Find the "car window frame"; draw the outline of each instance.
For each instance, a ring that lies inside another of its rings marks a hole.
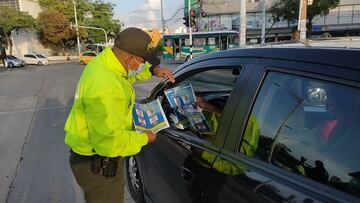
[[[232,70],[238,68],[240,69],[240,74],[238,75],[241,75],[244,68],[239,65],[235,66],[216,66],[212,65],[212,66],[191,70],[183,74],[176,78],[177,82],[173,84],[168,83],[163,89],[163,90],[171,88],[178,85],[180,83],[192,76],[210,70],[220,70],[218,69]],[[216,138],[213,143],[211,143],[202,139],[192,136],[189,132],[185,131],[180,131],[179,135],[184,138],[188,140],[196,140],[199,142],[209,146],[208,144],[218,146],[222,145],[219,140],[224,140],[226,136],[225,134],[223,138],[224,139],[220,139],[221,130],[223,129],[222,125],[224,118],[222,117],[220,121],[219,126],[220,127],[215,134],[215,138]],[[171,129],[174,134],[177,131],[176,128],[170,127],[170,131]],[[225,109],[230,105],[226,104],[222,114],[225,114]],[[235,88],[238,81],[237,80],[233,87],[232,92],[233,92]],[[231,98],[231,94],[228,99],[229,102]]]
[[[230,121],[233,119],[235,107],[237,102],[245,88],[246,82],[251,74],[253,67],[249,67],[256,63],[256,60],[252,58],[223,58],[221,59],[214,59],[192,63],[193,64],[184,64],[188,66],[183,66],[183,68],[176,69],[174,75],[177,81],[183,81],[187,77],[206,70],[215,69],[224,69],[224,67],[228,67],[228,69],[236,67],[240,68],[240,72],[239,77],[234,85],[232,92],[222,113],[227,116],[222,118],[219,124],[219,128],[215,135],[216,138],[212,144],[199,138],[198,139],[205,144],[207,143],[221,147],[223,146],[226,139]],[[160,84],[155,87],[159,87],[158,91],[153,91],[149,97],[144,101],[149,101],[161,95],[164,89],[168,88],[174,84],[167,83],[167,80],[163,80]],[[179,135],[184,137],[183,133]],[[190,137],[185,136],[185,139]],[[222,134],[224,136],[218,136]],[[175,85],[180,83],[178,82]],[[167,129],[163,130],[166,131]]]

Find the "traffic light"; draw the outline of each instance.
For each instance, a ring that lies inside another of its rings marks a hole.
[[[187,27],[189,27],[189,18],[187,17],[183,17],[184,21],[184,23],[183,24]]]

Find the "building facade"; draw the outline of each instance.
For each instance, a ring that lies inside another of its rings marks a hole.
[[[37,18],[38,14],[42,11],[40,6],[38,2],[38,0],[0,0],[0,6],[9,6],[14,8],[20,11],[27,12],[32,16],[35,18]]]
[[[20,10],[20,0],[0,0],[0,6],[9,6],[14,8],[18,10]]]
[[[11,39],[13,43],[13,48],[11,54],[9,48],[5,53],[10,54],[20,57],[21,59],[23,55],[30,53],[39,53],[45,55],[51,55],[51,50],[43,46],[39,40],[37,35],[34,31],[30,30],[15,30],[11,32]],[[33,18],[37,18],[39,14],[42,10],[37,0],[0,0],[0,6],[9,6],[14,8],[20,11],[29,13]]]
[[[360,34],[360,0],[340,0],[339,6],[331,10],[329,14],[325,16],[316,16],[313,20],[312,34],[314,37],[319,36],[327,37],[334,36],[352,36]],[[240,23],[239,12],[240,8],[239,0],[204,0],[202,3],[202,9],[204,13],[197,19],[196,30],[201,31],[230,30],[239,30],[239,21]],[[262,12],[264,4],[262,0],[247,0],[247,43],[250,44],[254,43],[255,44],[261,42],[261,29],[263,16]],[[266,42],[272,42],[284,40],[290,40],[292,37],[292,33],[297,24],[289,24],[287,21],[273,22],[270,13],[266,12]],[[276,4],[276,0],[265,0],[265,9],[267,10]]]

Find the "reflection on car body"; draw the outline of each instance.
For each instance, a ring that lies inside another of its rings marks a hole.
[[[191,82],[199,102],[204,102],[203,113],[213,133],[202,133],[191,126],[184,128],[174,125],[158,133],[157,142],[145,147],[141,153],[127,159],[126,171],[129,189],[136,202],[318,202],[360,202],[360,163],[355,155],[360,153],[360,68],[359,50],[316,49],[260,48],[232,50],[203,56],[181,66],[175,71],[176,83],[172,84],[163,81],[155,87],[148,99],[161,99],[166,116],[171,120],[172,110],[164,95],[165,90]],[[140,183],[135,188],[133,183]]]

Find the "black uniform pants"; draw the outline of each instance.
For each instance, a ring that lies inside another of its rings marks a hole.
[[[116,176],[112,177],[105,177],[101,174],[95,174],[91,172],[91,167],[92,157],[79,155],[73,152],[70,152],[70,157],[69,159],[71,168],[77,182],[83,190],[86,202],[89,203],[124,203],[124,158],[119,158]]]

